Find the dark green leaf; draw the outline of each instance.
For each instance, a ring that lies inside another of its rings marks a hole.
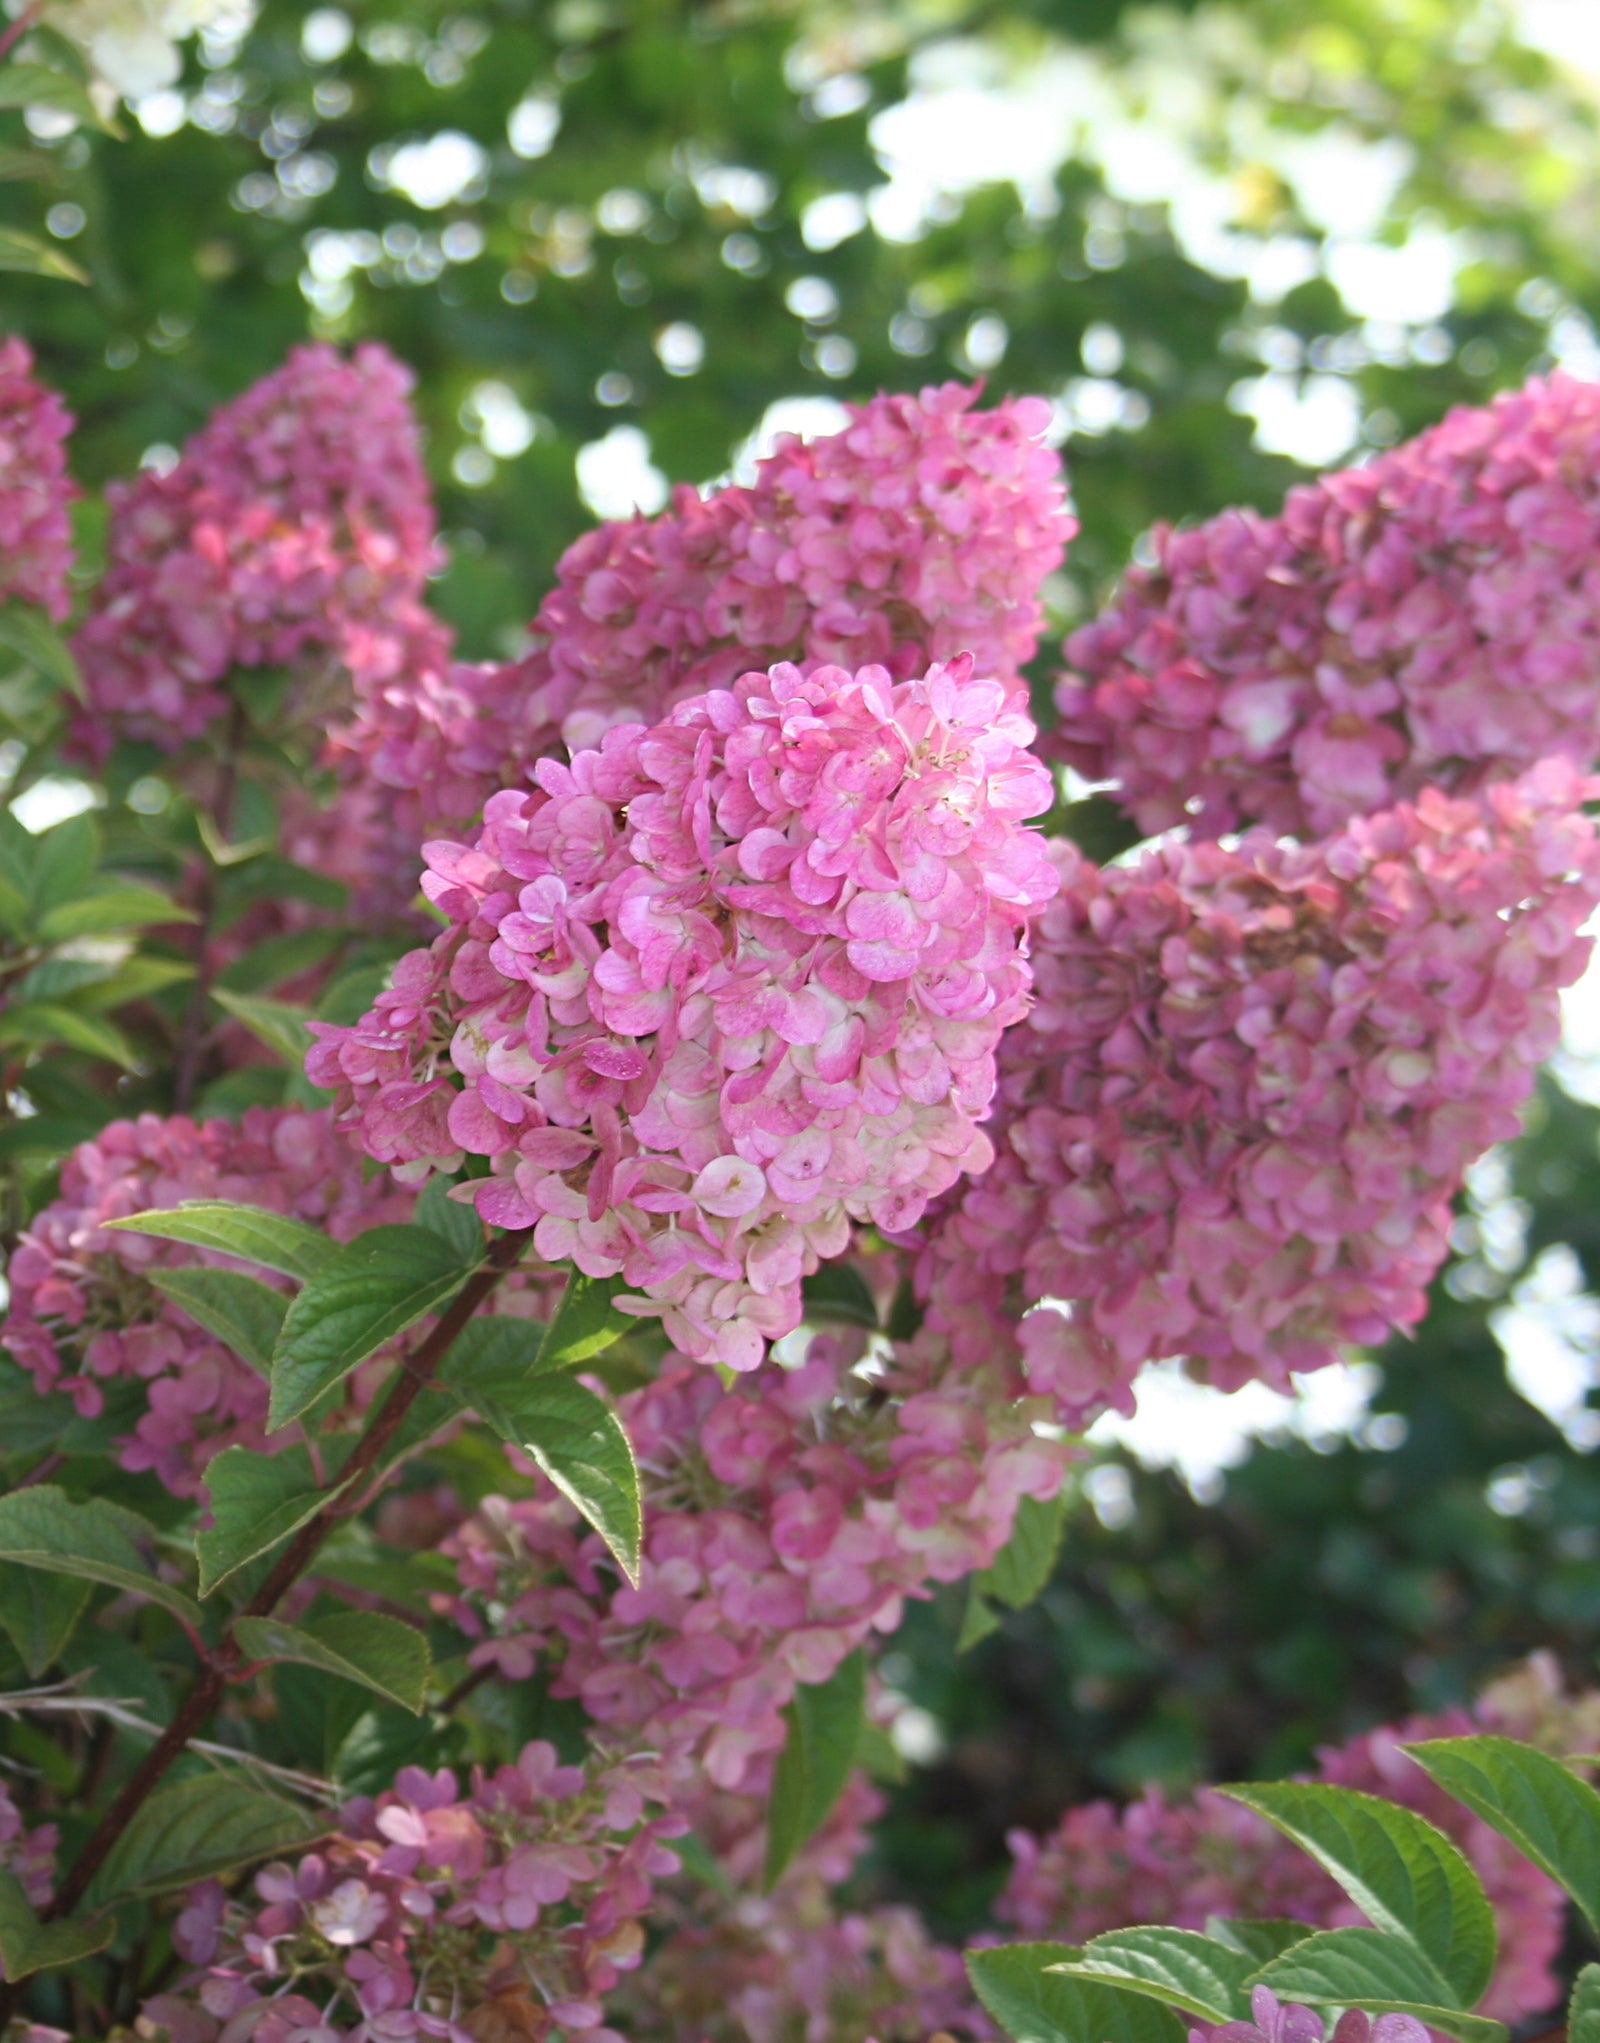
[[[483,1254],[484,1240],[483,1226],[474,1208],[451,1197],[451,1181],[436,1174],[427,1184],[417,1202],[414,1216],[416,1224],[438,1234],[464,1263],[475,1263]]]
[[[55,1662],[72,1637],[89,1596],[91,1586],[88,1580],[23,1566],[0,1567],[0,1627],[9,1636],[31,1679],[37,1680]]]
[[[0,1962],[5,1980],[16,1982],[43,1970],[73,1964],[98,1952],[109,1942],[116,1926],[112,1918],[40,1924],[16,1875],[0,1869]]]
[[[206,1487],[215,1525],[196,1534],[200,1594],[207,1597],[238,1569],[288,1538],[343,1486],[336,1481],[324,1489],[317,1482],[308,1450],[297,1444],[271,1456],[232,1445],[214,1458],[206,1469]]]
[[[463,1282],[468,1268],[439,1236],[420,1227],[404,1226],[373,1229],[337,1251],[304,1285],[286,1314],[274,1358],[268,1426],[274,1431],[292,1422],[369,1355],[446,1302]]]
[[[1492,1736],[1472,1736],[1424,1742],[1404,1748],[1432,1779],[1499,1832],[1566,1890],[1600,1936],[1600,1794],[1558,1761],[1518,1741]]]
[[[90,1901],[98,1904],[177,1890],[206,1878],[223,1875],[258,1860],[306,1846],[328,1830],[329,1821],[228,1774],[208,1772],[160,1788],[144,1804],[112,1848],[90,1887]]]
[[[214,1200],[184,1202],[173,1208],[155,1210],[103,1223],[107,1226],[183,1242],[253,1262],[299,1279],[307,1279],[341,1253],[337,1243],[304,1222],[249,1205]]]
[[[1301,1940],[1262,1967],[1254,1979],[1285,2000],[1335,2006],[1358,2005],[1372,2013],[1403,2012],[1461,2039],[1461,2043],[1505,2043],[1507,2032],[1502,2025],[1463,2010],[1453,2000],[1453,1988],[1409,1936],[1372,1928],[1351,1927],[1316,1933]]]
[[[955,1649],[958,1654],[965,1653],[998,1630],[1001,1622],[999,1615],[985,1599],[975,1577],[968,1581],[967,1595]]]
[[[1044,1502],[1025,1495],[1020,1501],[1011,1537],[992,1564],[975,1578],[980,1589],[1016,1611],[1032,1603],[1046,1586],[1053,1570],[1061,1538],[1066,1502],[1064,1493]]]
[[[270,1371],[274,1349],[290,1301],[285,1296],[245,1273],[203,1265],[170,1270],[152,1270],[147,1274],[150,1283],[264,1376]]]
[[[1587,1964],[1578,1972],[1568,2006],[1566,2043],[1600,2043],[1600,1965]]]
[[[58,904],[41,917],[37,931],[45,942],[61,943],[85,937],[103,935],[154,924],[194,921],[192,912],[178,906],[153,888],[127,883],[105,883],[75,899]]]
[[[1175,2011],[1146,1996],[1123,1991],[1099,1981],[1068,1976],[1056,1968],[1079,1957],[1078,1950],[1068,1945],[1041,1943],[969,1951],[965,1961],[973,1987],[986,2010],[1017,2043],[1185,2043],[1186,2024]]]
[[[789,1733],[776,1765],[769,1808],[765,1884],[770,1890],[801,1845],[820,1828],[842,1793],[856,1759],[864,1719],[866,1674],[864,1653],[857,1648],[825,1682],[799,1687],[785,1713]]]
[[[154,1528],[102,1498],[73,1502],[55,1485],[37,1484],[0,1498],[0,1560],[126,1589],[160,1604],[193,1625],[200,1622],[200,1610],[190,1597],[156,1577],[134,1544],[134,1538],[154,1539]]]
[[[10,603],[0,606],[0,644],[17,654],[61,691],[82,700],[83,688],[75,659],[68,645],[40,610],[28,605]]]
[[[620,1278],[591,1279],[572,1267],[562,1300],[544,1335],[534,1366],[536,1374],[572,1367],[599,1354],[632,1329],[634,1322],[611,1305],[612,1296],[626,1287]]]
[[[1493,1912],[1474,1870],[1454,1844],[1414,1812],[1382,1798],[1320,1783],[1280,1782],[1225,1788],[1222,1792],[1264,1816],[1322,1865],[1377,1928],[1411,1939],[1445,1982],[1442,2002],[1469,2009],[1480,1998],[1492,1973],[1497,1950]]]
[[[630,1582],[637,1583],[642,1529],[642,1510],[637,1469],[626,1434],[611,1407],[585,1387],[558,1375],[505,1385],[499,1376],[492,1391],[481,1377],[469,1395],[474,1408],[501,1437],[521,1448],[600,1535]]]
[[[240,1618],[233,1633],[248,1660],[289,1661],[313,1667],[365,1687],[417,1714],[423,1709],[430,1667],[427,1643],[421,1632],[397,1619],[373,1613],[346,1611],[299,1626],[263,1618]]]
[[[1247,1982],[1256,1968],[1256,1961],[1232,1946],[1189,1930],[1151,1926],[1111,1931],[1090,1940],[1075,1960],[1064,1961],[1072,1976],[1098,1978],[1154,1998],[1200,2020],[1219,2024],[1248,2014]]]
[[[40,1047],[61,1045],[110,1062],[127,1071],[135,1068],[139,1059],[125,1034],[104,1018],[52,1003],[27,1003],[10,1010],[0,1022],[0,1041]]]
[[[805,1317],[812,1322],[838,1321],[876,1330],[879,1324],[876,1302],[858,1269],[847,1261],[834,1261],[823,1265],[801,1283]]]

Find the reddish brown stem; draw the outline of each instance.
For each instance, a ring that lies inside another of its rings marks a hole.
[[[402,1365],[384,1401],[343,1470],[340,1493],[330,1498],[294,1537],[258,1591],[238,1616],[266,1616],[304,1571],[338,1521],[360,1508],[361,1478],[377,1466],[418,1396],[429,1384],[435,1368],[476,1311],[519,1259],[530,1238],[527,1230],[503,1234],[445,1312]],[[211,1715],[229,1682],[240,1674],[238,1650],[230,1636],[224,1640],[169,1725],[126,1782],[41,1917],[57,1920],[77,1907],[112,1848],[164,1774]],[[0,2027],[10,2011],[9,1989],[0,1988]]]
[[[43,10],[45,0],[34,0],[0,35],[0,60],[4,59],[16,43],[35,23]]]
[[[208,850],[200,887],[196,941],[196,972],[179,1039],[173,1101],[179,1113],[189,1109],[197,1085],[206,1032],[206,1009],[215,975],[214,926],[218,904],[217,865]],[[234,703],[223,742],[220,769],[212,816],[219,841],[227,842],[237,787],[239,755],[247,725],[243,703]]]

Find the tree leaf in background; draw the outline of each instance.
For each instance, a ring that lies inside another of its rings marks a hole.
[[[110,1940],[117,1926],[109,1917],[87,1921],[73,1920],[44,1924],[39,1921],[16,1875],[0,1868],[0,1966],[7,1981],[17,1982],[41,1971],[72,1964],[101,1951]]]
[[[208,1771],[159,1788],[142,1806],[108,1854],[90,1886],[91,1905],[170,1892],[284,1852],[308,1846],[328,1830],[330,1818],[310,1814],[297,1805],[228,1774]]]
[[[866,1674],[864,1653],[858,1648],[822,1683],[799,1686],[785,1712],[789,1732],[775,1768],[769,1805],[765,1884],[770,1891],[798,1849],[820,1828],[842,1793],[858,1754],[865,1711]]]

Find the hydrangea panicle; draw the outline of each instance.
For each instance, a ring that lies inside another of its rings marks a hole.
[[[36,604],[58,623],[67,615],[71,602],[67,579],[73,556],[68,506],[77,493],[66,471],[65,443],[74,423],[58,395],[35,380],[33,355],[23,340],[11,335],[0,338],[0,599]]]
[[[800,1319],[800,1277],[846,1247],[853,1220],[904,1229],[964,1172],[986,1168],[992,1153],[978,1126],[990,1102],[998,1037],[1026,1008],[1025,924],[1055,890],[1056,876],[1026,819],[1049,805],[1049,776],[1025,748],[1033,730],[999,683],[975,678],[967,658],[898,684],[883,670],[775,668],[682,704],[660,725],[616,727],[597,750],[539,763],[537,792],[496,794],[474,845],[430,844],[424,889],[449,925],[428,951],[409,954],[370,1015],[349,1029],[319,1024],[308,1068],[368,1154],[409,1178],[468,1153],[491,1159],[491,1174],[462,1189],[489,1223],[532,1228],[539,1256],[625,1281],[624,1310],[662,1312],[670,1339],[686,1354],[747,1370]]]
[[[919,1282],[958,1356],[986,1350],[1009,1317],[1035,1388],[1052,1394],[1070,1424],[1128,1402],[1132,1377],[1147,1360],[1179,1353],[1223,1389],[1260,1377],[1276,1386],[1336,1358],[1340,1342],[1372,1343],[1422,1317],[1426,1285],[1445,1254],[1450,1200],[1476,1156],[1518,1130],[1517,1110],[1558,1037],[1558,991],[1579,976],[1590,947],[1579,932],[1600,897],[1600,847],[1580,805],[1590,786],[1560,760],[1466,799],[1432,791],[1303,849],[1256,834],[1236,844],[1171,843],[1124,867],[1094,869],[1063,843],[1052,847],[1064,884],[1034,933],[1035,1007],[1002,1043],[995,1168],[945,1205],[920,1247]]]
[[[1278,517],[1234,509],[1194,528],[1157,528],[1155,565],[1131,570],[1110,610],[1068,640],[1069,671],[1057,690],[1062,722],[1046,746],[1093,780],[1108,781],[1147,833],[1182,822],[1211,835],[1261,821],[1277,832],[1318,836],[1433,783],[1465,790],[1559,754],[1585,770],[1600,752],[1600,697],[1592,684],[1600,646],[1600,386],[1557,373],[1476,409],[1459,409],[1410,443],[1291,491]]]

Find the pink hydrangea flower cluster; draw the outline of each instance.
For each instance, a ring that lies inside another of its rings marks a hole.
[[[747,1370],[800,1319],[800,1277],[846,1247],[852,1220],[909,1228],[932,1198],[992,1158],[978,1124],[990,1101],[999,1033],[1023,1012],[1029,981],[1022,931],[1057,884],[1039,838],[1024,825],[1050,801],[1049,776],[1025,749],[1033,728],[965,658],[897,684],[882,670],[776,668],[680,705],[661,725],[617,727],[598,749],[537,766],[538,793],[495,795],[475,845],[431,844],[424,888],[449,925],[429,951],[409,954],[370,1016],[350,1029],[319,1024],[307,1071],[338,1096],[341,1120],[371,1156],[412,1177],[469,1153],[490,1158],[492,1174],[463,1188],[486,1222],[532,1229],[539,1256],[624,1280],[623,1309],[663,1314],[670,1339],[686,1354]]]
[[[995,1913],[1008,1928],[1026,1937],[1078,1942],[1113,1928],[1149,1923],[1201,1929],[1208,1915],[1286,1917],[1332,1928],[1364,1921],[1330,1877],[1261,1818],[1213,1791],[1203,1790],[1189,1802],[1171,1803],[1153,1789],[1123,1810],[1102,1800],[1070,1809],[1047,1838],[1012,1832],[1013,1871]],[[1415,1810],[1451,1837],[1471,1861],[1493,1904],[1499,1938],[1500,1961],[1479,2012],[1513,2024],[1546,2010],[1560,1993],[1556,1970],[1566,1924],[1563,1892],[1491,1828],[1437,1788],[1400,1750],[1403,1743],[1490,1729],[1512,1731],[1503,1716],[1453,1710],[1408,1721],[1321,1751],[1313,1778],[1379,1795]]]
[[[1031,1381],[1074,1424],[1109,1406],[1131,1410],[1129,1384],[1146,1360],[1180,1353],[1224,1389],[1330,1363],[1342,1342],[1373,1343],[1422,1317],[1425,1286],[1445,1254],[1449,1201],[1474,1157],[1517,1131],[1517,1109],[1558,1036],[1558,990],[1578,977],[1590,947],[1577,933],[1600,898],[1600,847],[1580,806],[1589,786],[1563,761],[1465,800],[1426,790],[1416,803],[1355,821],[1323,844],[1299,849],[1259,834],[1236,844],[1168,844],[1127,867],[1094,869],[1063,843],[1052,847],[1064,884],[1034,934],[1035,1008],[1003,1043],[994,1170],[969,1184],[928,1230],[918,1266],[933,1323],[948,1331],[958,1357],[988,1351],[1005,1320],[1016,1326]]]
[[[1110,610],[1069,638],[1052,751],[1093,780],[1104,780],[1149,833],[1186,821],[1210,835],[1259,821],[1288,834],[1320,835],[1433,783],[1464,789],[1558,754],[1585,768],[1600,752],[1600,479],[1600,386],[1556,373],[1476,409],[1459,409],[1418,438],[1368,462],[1292,490],[1278,517],[1232,509],[1195,528],[1157,530],[1155,566],[1132,569]]]
[[[109,490],[108,567],[74,643],[88,699],[76,741],[97,758],[120,733],[172,750],[197,735],[227,706],[221,685],[232,668],[302,666],[349,670],[375,686],[394,676],[412,649],[423,582],[438,560],[432,507],[408,399],[410,376],[381,346],[365,344],[347,361],[325,344],[302,347],[278,370],[217,411],[168,472],[150,470]],[[315,728],[325,710],[307,704],[305,721]]]
[[[35,380],[33,354],[19,337],[0,337],[0,599],[35,604],[59,622],[71,608],[67,579],[73,556],[68,506],[77,493],[66,472],[65,443],[74,422],[58,395]]]
[[[1251,1992],[1251,2018],[1210,2027],[1202,2026],[1189,2029],[1190,2043],[1324,2043],[1325,2027],[1323,2015],[1301,2004],[1282,2004],[1268,1988],[1258,1986]],[[1430,2043],[1430,2031],[1413,2016],[1389,2011],[1374,2019],[1362,2009],[1345,2009],[1334,2026],[1331,2043]]]
[[[787,1734],[781,1713],[799,1683],[821,1682],[869,1635],[897,1627],[904,1601],[989,1564],[1010,1536],[1020,1498],[1053,1496],[1062,1478],[1067,1450],[1034,1434],[1026,1405],[1012,1402],[1003,1370],[952,1371],[942,1347],[928,1337],[857,1369],[862,1341],[816,1335],[797,1367],[770,1362],[724,1389],[707,1370],[677,1362],[618,1406],[644,1475],[645,1531],[639,1587],[620,1583],[603,1545],[558,1497],[489,1501],[446,1545],[457,1559],[463,1595],[450,1612],[478,1642],[470,1657],[516,1682],[542,1664],[556,1696],[575,1696],[605,1733],[671,1756],[723,1788],[751,1788]]]
[[[648,1758],[566,1767],[542,1740],[490,1775],[476,1769],[465,1795],[453,1773],[405,1767],[390,1790],[342,1809],[334,1836],[293,1865],[273,1864],[255,1876],[255,1902],[228,1903],[215,1882],[195,1891],[174,1932],[179,1954],[198,1970],[175,1991],[145,2002],[143,2022],[179,2043],[247,2036],[255,2043],[305,2043],[309,2037],[495,2043],[506,2037],[583,2037],[586,2043],[623,2043],[604,2023],[602,2000],[644,1953],[643,1923],[655,1884],[679,1863],[666,1842],[686,1826],[665,1811],[662,1783]]]
[[[731,685],[743,671],[784,661],[888,667],[898,680],[970,652],[980,673],[1011,680],[1035,650],[1043,615],[1038,592],[1077,526],[1065,507],[1058,456],[1043,442],[1051,411],[1041,398],[1012,399],[987,412],[974,409],[980,391],[952,383],[914,395],[882,395],[856,409],[845,430],[807,442],[786,434],[758,466],[755,482],[702,495],[683,485],[662,517],[608,522],[575,543],[559,562],[557,583],[532,624],[537,646],[516,675],[519,697],[512,735],[532,761],[559,736],[574,750],[595,745],[605,730],[625,720],[657,721],[688,696]]]
[[[58,1834],[54,1824],[28,1829],[5,1784],[0,1781],[0,1867],[17,1879],[31,1905],[38,1909],[48,1902],[52,1893]],[[0,1966],[0,1979],[5,1976]]]
[[[265,1448],[266,1382],[147,1281],[151,1270],[200,1262],[239,1268],[232,1260],[140,1234],[106,1231],[106,1221],[192,1199],[217,1198],[254,1204],[307,1221],[343,1241],[367,1228],[409,1219],[415,1196],[380,1176],[365,1179],[361,1158],[336,1134],[328,1111],[256,1107],[238,1122],[146,1115],[112,1124],[73,1152],[63,1168],[59,1195],[24,1232],[9,1263],[10,1307],[0,1338],[44,1394],[64,1390],[84,1417],[98,1416],[111,1385],[132,1380],[143,1388],[145,1407],[117,1451],[125,1469],[152,1469],[174,1494],[196,1494],[208,1459],[230,1443]],[[285,1289],[287,1283],[251,1266],[250,1274]]]

